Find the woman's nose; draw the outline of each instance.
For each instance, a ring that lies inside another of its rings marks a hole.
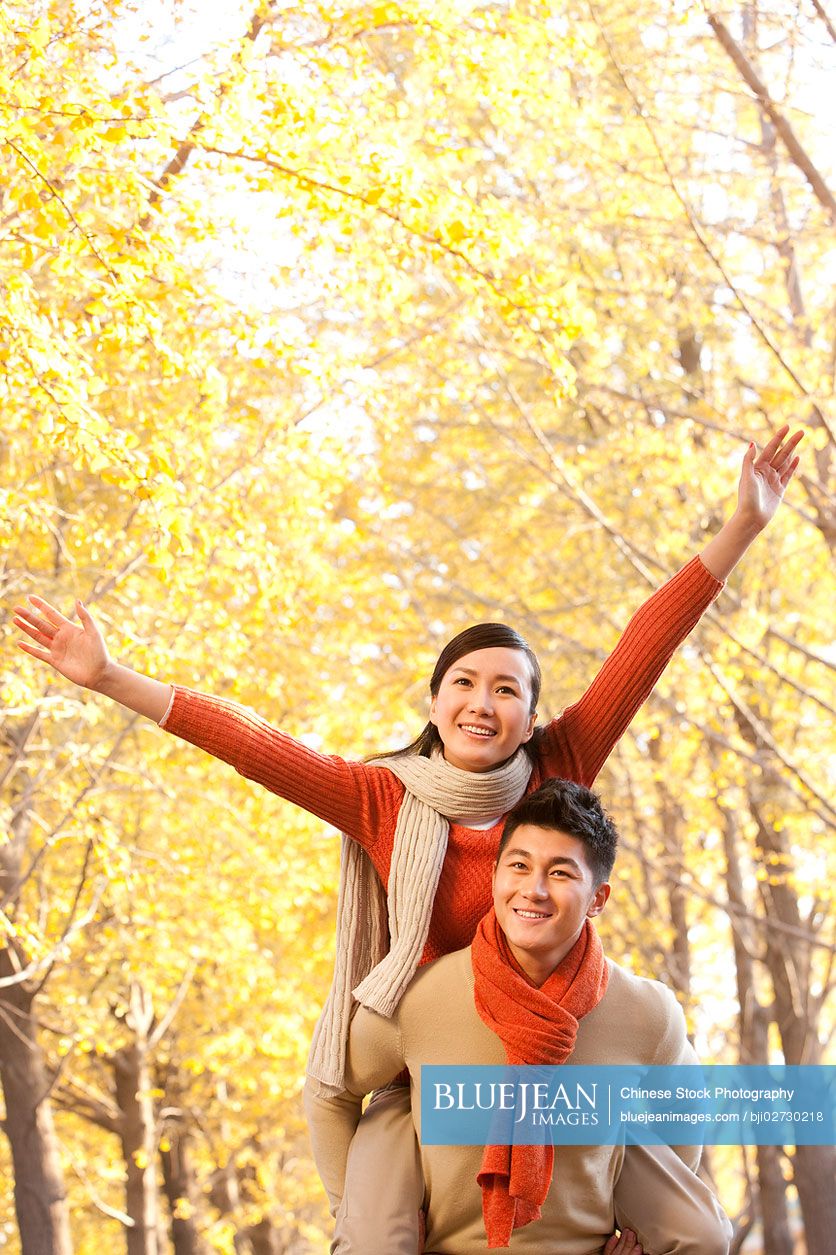
[[[474,689],[471,693],[471,708],[475,711],[483,711],[488,712],[492,710],[492,703],[491,694],[489,689]]]

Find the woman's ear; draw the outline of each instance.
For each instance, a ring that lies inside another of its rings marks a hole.
[[[537,718],[537,712],[535,711],[530,717],[526,732],[523,737],[522,744],[530,740],[533,734]]]
[[[436,704],[436,696],[432,696],[429,713],[429,720],[433,725],[437,725]]]

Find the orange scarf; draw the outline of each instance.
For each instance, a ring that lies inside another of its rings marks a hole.
[[[535,987],[518,967],[492,909],[480,922],[472,946],[472,961],[475,978],[475,1006],[483,1022],[502,1039],[509,1065],[558,1065],[564,1063],[574,1048],[579,1020],[599,1003],[607,987],[608,972],[600,939],[588,919],[575,945],[541,987]],[[542,1146],[486,1146],[477,1180],[482,1189],[484,1219],[489,1248],[508,1247],[513,1229],[539,1219],[554,1173],[554,1147],[550,1144]]]

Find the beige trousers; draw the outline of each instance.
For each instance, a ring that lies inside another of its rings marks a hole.
[[[422,1249],[424,1181],[418,1145],[412,1120],[409,1087],[395,1085],[376,1093],[357,1124],[357,1099],[347,1094],[327,1099],[316,1094],[310,1080],[306,1081],[304,1101],[315,1162],[328,1195],[335,1226],[331,1255],[417,1255]]]
[[[376,1094],[358,1124],[358,1100],[348,1093],[330,1099],[318,1096],[308,1080],[304,1100],[315,1161],[336,1220],[331,1255],[419,1255],[422,1249],[423,1172],[410,1109],[410,1090],[396,1085]],[[732,1232],[730,1223],[710,1188],[668,1146],[627,1147],[613,1202],[618,1227],[635,1230],[646,1255],[727,1255]]]

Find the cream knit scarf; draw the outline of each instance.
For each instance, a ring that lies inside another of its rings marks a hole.
[[[317,1081],[321,1095],[338,1095],[344,1088],[345,1053],[354,1001],[390,1018],[418,967],[427,938],[434,899],[446,851],[450,821],[477,824],[506,813],[523,796],[532,770],[531,760],[521,748],[506,764],[486,773],[469,772],[449,765],[438,750],[431,759],[411,753],[374,761],[371,765],[390,770],[406,787],[396,823],[387,897],[367,853],[343,834],[337,917],[337,946],[332,987],[315,1031],[308,1062],[308,1075]]]

